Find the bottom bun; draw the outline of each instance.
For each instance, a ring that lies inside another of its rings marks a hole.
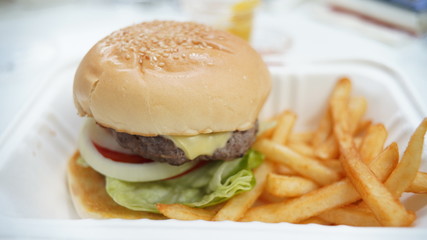
[[[78,214],[82,218],[95,218],[100,219],[111,218],[134,219],[139,219],[143,218],[150,219],[165,219],[165,217],[159,214],[131,210],[119,205],[110,198],[105,189],[105,177],[91,168],[90,166],[84,166],[78,163],[78,160],[80,156],[79,152],[76,152],[69,161],[68,168],[68,184],[73,203]]]

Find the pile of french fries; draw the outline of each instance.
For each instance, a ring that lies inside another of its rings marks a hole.
[[[315,223],[328,225],[375,226],[410,226],[416,218],[415,213],[407,210],[400,200],[402,193],[407,192],[422,194],[427,193],[427,173],[419,171],[422,157],[424,138],[427,128],[427,118],[423,120],[411,137],[407,147],[400,160],[398,146],[396,142],[384,147],[388,133],[384,126],[363,118],[367,108],[366,98],[351,96],[351,80],[342,77],[336,84],[329,99],[326,110],[317,127],[313,132],[297,133],[293,131],[297,115],[290,111],[285,111],[271,119],[275,126],[259,136],[253,148],[263,153],[266,157],[266,161],[254,171],[257,183],[253,190],[241,194],[218,206],[207,209],[193,208],[178,204],[157,204],[159,211],[167,217],[182,220],[198,220],[221,221],[226,220],[247,222],[248,221],[302,223]]]

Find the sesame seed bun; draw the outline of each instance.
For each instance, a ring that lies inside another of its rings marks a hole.
[[[93,117],[99,124],[123,132],[145,136],[162,135],[194,135],[202,133],[243,130],[253,127],[259,112],[271,88],[270,76],[267,68],[261,58],[247,42],[231,34],[202,25],[189,22],[155,21],[134,25],[114,32],[100,41],[87,53],[76,72],[74,84],[74,100],[80,115]]]

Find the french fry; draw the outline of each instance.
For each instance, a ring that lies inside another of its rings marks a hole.
[[[297,152],[305,156],[313,158],[316,157],[314,151],[312,147],[307,144],[300,142],[290,142],[289,144],[288,142],[288,147]]]
[[[385,173],[388,173],[388,175],[384,175],[380,177],[376,176],[381,182],[385,182],[393,170],[394,170],[398,163],[399,159],[399,152],[397,143],[393,142],[386,150],[388,150],[382,155],[378,155],[381,157],[376,157],[370,164],[370,168],[383,168]],[[368,207],[365,202],[361,202],[357,205],[359,208],[364,208],[368,209]]]
[[[277,162],[284,164],[299,174],[312,180],[321,185],[325,185],[337,181],[340,177],[337,173],[323,165],[317,160],[302,156],[289,148],[266,139],[261,140],[256,142],[253,146],[253,148],[265,154],[268,159]]]
[[[326,160],[322,160],[322,163],[329,168],[334,170],[339,176],[345,176],[345,173],[343,168],[342,167],[340,160],[334,159],[324,159]]]
[[[367,102],[365,98],[363,97],[352,97],[349,102],[349,126],[350,132],[354,135],[364,114],[365,114],[367,107]]]
[[[331,126],[327,126],[333,131],[333,126],[338,118],[345,125],[347,129],[350,129],[350,125],[347,106],[350,98],[351,84],[350,80],[346,78],[341,78],[336,85],[332,92],[329,105],[328,112],[325,116],[329,115],[330,117]],[[339,154],[339,150],[337,142],[335,136],[332,134],[330,134],[325,141],[320,144],[315,145],[315,153],[319,158],[324,159],[337,158]],[[340,115],[336,115],[336,113],[340,113]]]
[[[272,194],[267,191],[263,191],[260,197],[259,198],[262,202],[263,200],[263,204],[260,205],[263,205],[271,203],[276,203],[285,201],[287,199],[286,197],[282,197],[276,196]],[[256,206],[251,206],[254,207]]]
[[[357,128],[353,134],[353,136],[357,136],[361,135],[365,132],[367,131],[372,124],[372,121],[370,120],[363,120],[361,121],[360,121],[357,127]]]
[[[344,132],[344,128],[342,124],[337,124],[334,128],[334,132],[337,137],[343,157],[341,158],[343,166],[348,178],[357,190],[363,199],[375,215],[380,223],[384,226],[409,226],[415,220],[415,215],[407,211],[401,203],[395,200],[393,196],[387,189],[375,176],[370,170],[367,165],[363,162],[359,153],[355,147],[351,137]]]
[[[308,132],[296,133],[292,132],[289,137],[289,141],[292,142],[302,142],[308,144],[310,144],[314,134],[313,132]]]
[[[214,215],[215,215],[215,211],[205,210],[207,209],[195,208],[190,207],[180,204],[157,204],[156,206],[160,213],[161,213],[165,216],[172,219],[183,220],[207,220],[207,221],[211,220]]]
[[[299,222],[299,224],[314,224],[327,225],[331,225],[331,223],[319,217],[314,217],[307,219],[303,221]]]
[[[288,138],[293,128],[296,118],[296,114],[290,111],[286,111],[279,117],[277,126],[274,131],[271,140],[277,143],[286,145],[287,141],[288,143]]]
[[[297,175],[297,173],[293,170],[288,167],[284,164],[279,163],[275,162],[271,163],[274,165],[274,172],[275,172],[282,175],[286,175],[290,176]]]
[[[384,181],[386,180],[397,165],[399,160],[399,153],[398,146],[396,143],[392,143],[372,161],[371,160],[370,166],[369,164],[370,169],[383,169],[382,174],[378,175],[379,171],[376,175],[379,180]],[[367,208],[366,204],[364,202],[360,202],[362,203],[358,204],[359,209],[363,207]]]
[[[215,205],[204,208],[205,209],[212,212],[213,216],[214,215],[225,205],[225,202]]]
[[[284,222],[297,223],[314,216],[324,211],[351,203],[359,199],[359,195],[354,189],[348,180],[342,180],[306,194],[288,201],[277,203],[268,204],[252,208],[247,211],[245,216],[240,221],[256,221],[276,223],[279,222]]]
[[[411,138],[406,151],[401,160],[396,167],[390,166],[393,170],[385,183],[386,188],[390,191],[395,198],[399,198],[405,189],[409,189],[414,183],[418,175],[418,191],[423,193],[423,184],[419,182],[421,180],[422,182],[422,174],[417,171],[420,165],[423,146],[424,136],[426,132],[427,128],[427,119],[425,119],[416,130]],[[424,192],[427,185],[427,178],[426,180],[426,184],[424,184]],[[397,144],[393,143],[395,144],[397,149]]]
[[[345,179],[323,187],[298,197],[285,202],[268,204],[249,209],[246,214],[241,220],[244,221],[282,222],[286,222],[297,223],[331,209],[347,205],[360,199],[360,196],[348,179]],[[387,172],[389,168],[385,167],[381,164],[372,165],[372,171],[379,179],[384,180],[391,172]],[[387,147],[382,153],[378,155],[379,160],[374,160],[382,162],[388,163],[390,155],[394,155],[392,147]]]
[[[322,143],[326,141],[332,131],[332,121],[330,113],[329,108],[328,108],[320,121],[320,123],[318,127],[314,133],[312,139],[312,145],[316,148]]]
[[[415,215],[407,211],[401,203],[395,200],[393,196],[387,189],[375,176],[366,164],[362,161],[361,157],[354,144],[349,127],[348,119],[349,117],[346,108],[348,101],[348,95],[351,88],[351,82],[342,78],[338,83],[333,92],[330,103],[332,116],[334,123],[333,131],[339,144],[341,154],[342,164],[348,178],[355,188],[383,226],[409,226],[415,220]]]
[[[381,226],[373,214],[369,211],[365,211],[361,209],[357,208],[336,208],[338,209],[333,209],[326,212],[320,214],[318,217],[325,221],[337,225],[361,226]]]
[[[349,119],[348,104],[350,98],[351,86],[351,81],[347,78],[341,78],[337,83],[333,90],[329,101],[329,105],[331,113],[332,120],[334,124],[332,130],[336,136],[335,129],[338,123],[345,132],[349,135],[351,135]]]
[[[299,196],[312,191],[318,188],[318,185],[312,181],[301,177],[293,176],[284,176],[272,173],[270,173],[267,177],[266,191],[276,196],[283,197],[294,197]]]
[[[265,163],[260,166],[254,172],[257,184],[252,190],[241,194],[234,197],[228,201],[226,203],[211,220],[216,221],[222,221],[227,220],[236,221],[240,219],[245,213],[249,207],[251,207],[261,194],[264,188],[267,176],[272,170],[271,166],[267,163]]]
[[[403,155],[401,160],[390,176],[385,183],[385,185],[389,190],[393,196],[397,198],[409,187],[416,177],[419,168],[421,163],[422,155],[423,151],[424,137],[426,133],[427,129],[427,117],[422,122],[417,128],[411,137],[407,147]]]
[[[425,172],[418,172],[414,180],[411,184],[405,191],[408,192],[419,193],[423,193],[423,194],[427,193],[427,173]]]
[[[334,136],[335,135],[330,135],[326,140],[326,141],[320,144],[315,148],[314,152],[317,157],[321,159],[331,159],[338,158],[339,154],[339,150],[337,142]]]
[[[380,168],[384,169],[384,173],[388,173],[388,175],[377,176],[378,179],[383,182],[383,181],[388,180],[387,179],[397,165],[399,160],[399,152],[397,143],[394,142],[391,144],[369,163],[370,170],[371,169],[375,169]]]
[[[368,163],[374,159],[376,155],[377,155],[383,150],[385,141],[386,141],[388,133],[383,124],[377,124],[370,126],[366,134],[363,139],[362,143],[360,147],[360,153],[362,160],[366,163]]]
[[[354,142],[354,143],[357,149],[361,149],[360,148],[362,144],[363,140],[364,139],[360,136],[356,137],[355,136],[353,140]]]

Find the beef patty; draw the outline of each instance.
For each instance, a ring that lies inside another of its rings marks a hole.
[[[112,134],[118,143],[123,147],[130,150],[136,154],[148,159],[155,161],[168,163],[176,166],[181,165],[191,160],[186,157],[184,151],[177,147],[172,140],[162,136],[147,137],[138,135],[133,135],[112,130]],[[234,131],[224,147],[218,149],[211,155],[200,155],[195,160],[231,160],[243,156],[253,143],[255,140],[258,126],[256,123],[254,127],[245,131]]]

